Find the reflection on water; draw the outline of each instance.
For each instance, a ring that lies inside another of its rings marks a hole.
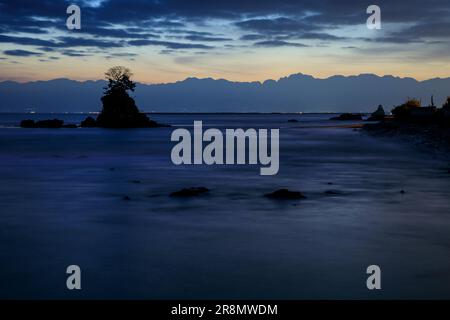
[[[204,125],[219,128],[280,128],[280,170],[277,176],[259,176],[259,166],[173,166],[170,159],[172,128],[133,130],[72,129],[53,130],[0,128],[0,298],[333,298],[450,298],[450,181],[445,162],[394,141],[372,138],[352,129],[320,128],[316,126],[328,124],[328,115],[276,115],[153,115],[154,120],[184,127],[192,126],[194,120],[202,120]],[[301,201],[277,202],[261,196],[278,188],[300,190],[309,198]],[[77,263],[82,269],[82,292],[69,292],[65,286],[65,267]],[[210,195],[194,199],[176,199],[167,197],[171,192],[190,186],[205,186],[212,190]],[[371,292],[366,289],[366,267],[372,264],[380,265],[382,270],[382,291]],[[0,122],[4,127],[18,122],[25,116],[1,114]],[[79,122],[84,115],[65,115],[67,122]],[[300,123],[287,123],[290,118],[300,119]]]

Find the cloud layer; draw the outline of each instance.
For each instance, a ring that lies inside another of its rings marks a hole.
[[[446,0],[419,1],[415,0],[389,0],[377,1],[382,10],[383,29],[375,34],[363,31],[368,16],[366,12],[367,4],[354,0],[335,1],[331,0],[244,0],[211,1],[197,0],[74,0],[70,1],[0,0],[0,53],[3,57],[14,56],[23,58],[37,56],[49,58],[101,56],[131,58],[138,55],[143,48],[164,54],[170,53],[205,54],[224,54],[240,50],[252,50],[256,52],[277,48],[285,50],[304,50],[308,48],[344,48],[356,55],[367,53],[373,48],[379,52],[391,53],[394,45],[402,51],[405,45],[422,45],[424,50],[415,46],[418,55],[426,56],[432,47],[433,57],[442,57],[449,51],[450,25],[450,2]],[[81,30],[69,31],[65,26],[67,5],[75,3],[81,7],[82,17]],[[194,61],[189,56],[184,61]]]

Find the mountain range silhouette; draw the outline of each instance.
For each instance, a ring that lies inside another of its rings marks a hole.
[[[431,94],[439,107],[450,93],[450,78],[438,78],[422,81],[411,78],[402,78],[389,75],[379,76],[372,74],[363,74],[355,76],[344,76],[338,75],[323,79],[299,73],[275,80],[267,80],[263,82],[234,82],[222,79],[203,78],[189,78],[174,83],[160,84],[147,84],[137,83],[136,91],[133,95],[140,110],[147,112],[371,112],[380,104],[390,111],[393,106],[400,104],[408,97],[421,99],[424,105],[428,104]],[[53,79],[55,80],[21,83],[10,81],[0,82],[0,112],[93,112],[101,110],[101,97],[106,81],[100,80],[83,82],[67,79]]]

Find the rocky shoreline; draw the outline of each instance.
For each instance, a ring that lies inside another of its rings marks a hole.
[[[375,136],[387,137],[392,138],[392,137],[401,139],[401,140],[427,149],[450,154],[450,129],[436,124],[432,125],[424,125],[411,123],[407,123],[394,120],[388,120],[376,123],[366,124],[362,127],[363,131]]]

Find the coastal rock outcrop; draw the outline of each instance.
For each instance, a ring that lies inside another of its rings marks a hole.
[[[103,108],[96,120],[95,125],[104,128],[148,128],[161,127],[161,125],[154,121],[149,119],[144,113],[141,113],[137,107],[133,98],[129,96],[128,91],[134,91],[136,85],[131,79],[132,74],[129,69],[121,66],[110,68],[105,74],[109,84],[104,89],[104,96],[100,99],[102,100]],[[94,121],[86,119],[84,124],[94,125]]]
[[[156,122],[150,119],[144,114],[139,112],[138,108],[136,107],[134,99],[129,96],[125,91],[113,91],[102,97],[103,109],[96,121],[97,127],[110,128],[146,128],[159,127],[160,125]]]
[[[367,132],[371,134],[393,137],[394,136],[399,136],[416,145],[421,145],[433,150],[450,151],[450,118],[445,118],[450,112],[450,99],[449,97],[442,107],[438,109],[435,105],[432,97],[430,106],[422,107],[420,101],[416,99],[409,99],[404,103],[396,107],[392,111],[393,117],[386,117],[385,120],[377,123],[368,123],[362,128]]]
[[[382,105],[379,105],[377,110],[371,114],[371,116],[366,120],[369,121],[381,121],[385,119],[386,115],[385,111]]]

